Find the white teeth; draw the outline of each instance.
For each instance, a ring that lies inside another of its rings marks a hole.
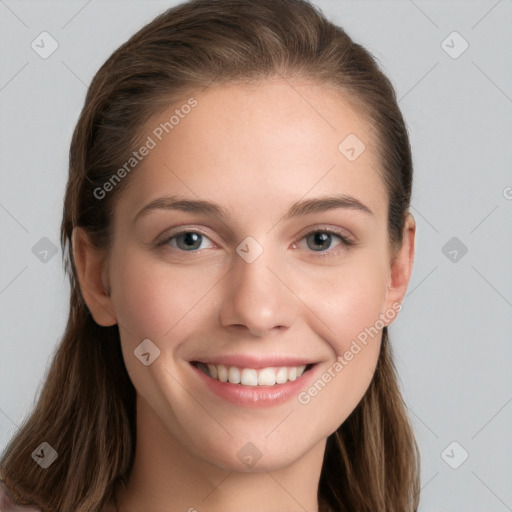
[[[228,374],[228,378],[229,382],[235,384],[240,383],[240,370],[236,367],[231,366],[229,369]]]
[[[216,378],[222,382],[227,382],[228,380],[228,371],[226,367],[222,365],[218,365],[217,367],[218,377]],[[209,375],[212,376],[214,378],[212,374]]]
[[[243,369],[241,373],[241,377],[240,382],[242,385],[251,386],[257,386],[258,384],[258,376],[256,370],[252,369]]]
[[[208,364],[203,366],[208,372],[211,377],[222,382],[226,382],[248,386],[272,386],[278,384],[283,384],[288,381],[294,381],[303,374],[306,366],[302,365],[297,367],[269,367],[258,370],[249,368],[245,368],[241,369],[233,366],[228,367],[221,364]]]
[[[275,370],[272,368],[265,368],[260,371],[258,377],[258,383],[260,386],[263,385],[274,385],[276,381],[276,377]]]
[[[207,364],[210,375],[214,378],[217,379],[218,375],[217,367],[216,366],[212,364]]]
[[[276,374],[276,383],[281,384],[287,382],[288,378],[288,372],[286,367],[280,367]]]

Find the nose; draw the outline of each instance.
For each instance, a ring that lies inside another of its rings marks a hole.
[[[271,259],[268,251],[264,250],[257,259],[249,263],[235,253],[232,271],[227,274],[227,282],[220,310],[220,318],[223,326],[229,330],[247,331],[255,336],[262,337],[272,333],[285,330],[291,326],[298,311],[298,300],[289,286],[287,277],[276,259]]]

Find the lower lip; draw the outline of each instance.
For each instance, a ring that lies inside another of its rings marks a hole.
[[[220,381],[211,377],[195,366],[189,363],[190,366],[211,391],[217,395],[237,405],[252,407],[268,407],[280,404],[298,396],[300,391],[309,384],[318,365],[314,364],[311,368],[295,380],[284,383],[271,386],[247,386]]]

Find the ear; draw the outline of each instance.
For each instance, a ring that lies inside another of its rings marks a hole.
[[[405,222],[403,233],[403,241],[402,245],[394,254],[391,263],[390,274],[387,286],[386,303],[386,311],[393,310],[397,311],[397,305],[402,303],[407,289],[412,272],[415,250],[415,240],[416,224],[412,215],[409,212]],[[393,320],[386,324],[389,325]],[[392,318],[396,318],[395,314]]]
[[[72,243],[75,266],[77,271],[80,288],[85,301],[92,316],[96,323],[104,327],[115,325],[117,320],[110,296],[109,287],[107,277],[106,252],[95,248],[91,244],[85,230],[79,227],[74,227],[72,234]]]

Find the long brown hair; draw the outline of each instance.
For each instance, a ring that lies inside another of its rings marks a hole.
[[[375,128],[380,168],[389,198],[388,230],[390,243],[400,247],[411,195],[412,179],[412,158],[406,125],[399,109],[392,84],[366,49],[352,41],[344,30],[328,21],[319,9],[304,0],[193,0],[164,11],[116,50],[94,76],[71,141],[69,176],[65,196],[61,233],[64,265],[71,284],[69,319],[62,340],[58,346],[34,410],[5,449],[0,462],[3,479],[22,504],[38,505],[43,511],[76,512],[100,511],[113,498],[118,485],[127,483],[135,452],[135,389],[127,373],[122,356],[118,326],[102,327],[95,323],[83,299],[77,277],[71,241],[73,227],[84,227],[95,247],[109,249],[112,238],[112,209],[129,179],[128,175],[101,199],[97,192],[126,161],[142,135],[141,128],[151,115],[192,91],[212,85],[241,81],[254,82],[273,77],[302,77],[337,88]],[[374,377],[365,395],[347,420],[328,438],[318,491],[319,503],[333,511],[416,511],[419,503],[419,452],[398,386],[387,330],[384,326],[380,353]],[[49,443],[59,454],[49,469],[42,469],[30,455],[43,442]]]

